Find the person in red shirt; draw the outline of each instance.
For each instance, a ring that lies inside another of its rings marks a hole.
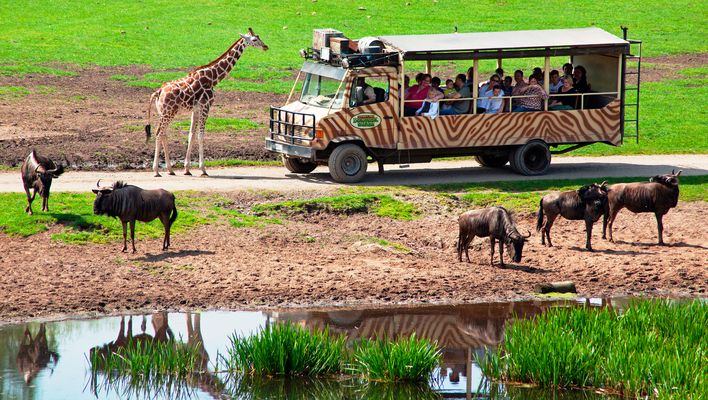
[[[411,86],[408,91],[408,94],[405,100],[418,100],[413,102],[404,102],[404,116],[414,116],[416,111],[417,110],[422,107],[423,100],[427,99],[431,83],[432,77],[428,74],[419,73],[421,74],[416,75],[416,80],[418,84]]]

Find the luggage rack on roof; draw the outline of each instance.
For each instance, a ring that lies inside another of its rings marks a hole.
[[[312,48],[307,48],[300,51],[302,57],[307,60],[311,60],[330,65],[347,69],[364,68],[374,66],[395,66],[399,65],[399,53],[395,52],[382,53],[348,54],[331,54],[329,60],[322,59],[320,51]]]

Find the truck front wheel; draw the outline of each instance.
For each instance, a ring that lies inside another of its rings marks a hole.
[[[283,156],[282,158],[284,166],[292,173],[309,173],[313,171],[317,167],[316,163],[308,161],[298,158],[294,158]]]
[[[551,154],[547,144],[540,140],[532,140],[511,152],[509,158],[510,164],[513,170],[523,175],[541,175],[547,172],[551,162]]]
[[[366,173],[367,167],[367,155],[361,147],[355,144],[350,143],[340,145],[334,149],[329,157],[328,164],[330,174],[336,182],[345,183],[352,183],[361,181]]]

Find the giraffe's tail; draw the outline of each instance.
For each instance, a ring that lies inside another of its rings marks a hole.
[[[159,97],[160,92],[161,94],[161,89],[160,89],[156,91],[151,95],[148,107],[147,114],[147,124],[145,125],[146,141],[146,145],[149,141],[151,136],[151,127],[150,123],[151,117],[151,110],[156,98]]]

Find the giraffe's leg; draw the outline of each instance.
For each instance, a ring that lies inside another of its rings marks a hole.
[[[202,172],[202,176],[208,176],[208,175],[205,169],[204,162],[203,139],[205,130],[205,126],[211,104],[213,102],[213,98],[211,98],[208,103],[202,106],[199,124],[198,142],[199,146],[199,167]]]
[[[155,173],[154,177],[160,177],[159,170],[160,147],[161,145],[164,147],[167,157],[166,134],[166,130],[174,115],[174,113],[161,116],[158,125],[157,132],[155,142],[155,152],[153,164],[153,170]],[[171,165],[170,167],[166,156],[166,161],[169,169],[171,169]]]
[[[192,175],[190,171],[191,164],[191,160],[192,141],[194,137],[195,132],[200,128],[199,120],[201,112],[198,108],[194,108],[191,118],[191,123],[189,132],[188,137],[188,143],[186,155],[184,164],[185,170],[184,175]]]
[[[166,166],[169,175],[175,175],[174,171],[173,171],[169,155],[167,139],[166,135],[165,135],[161,137],[163,149],[164,149]]]

